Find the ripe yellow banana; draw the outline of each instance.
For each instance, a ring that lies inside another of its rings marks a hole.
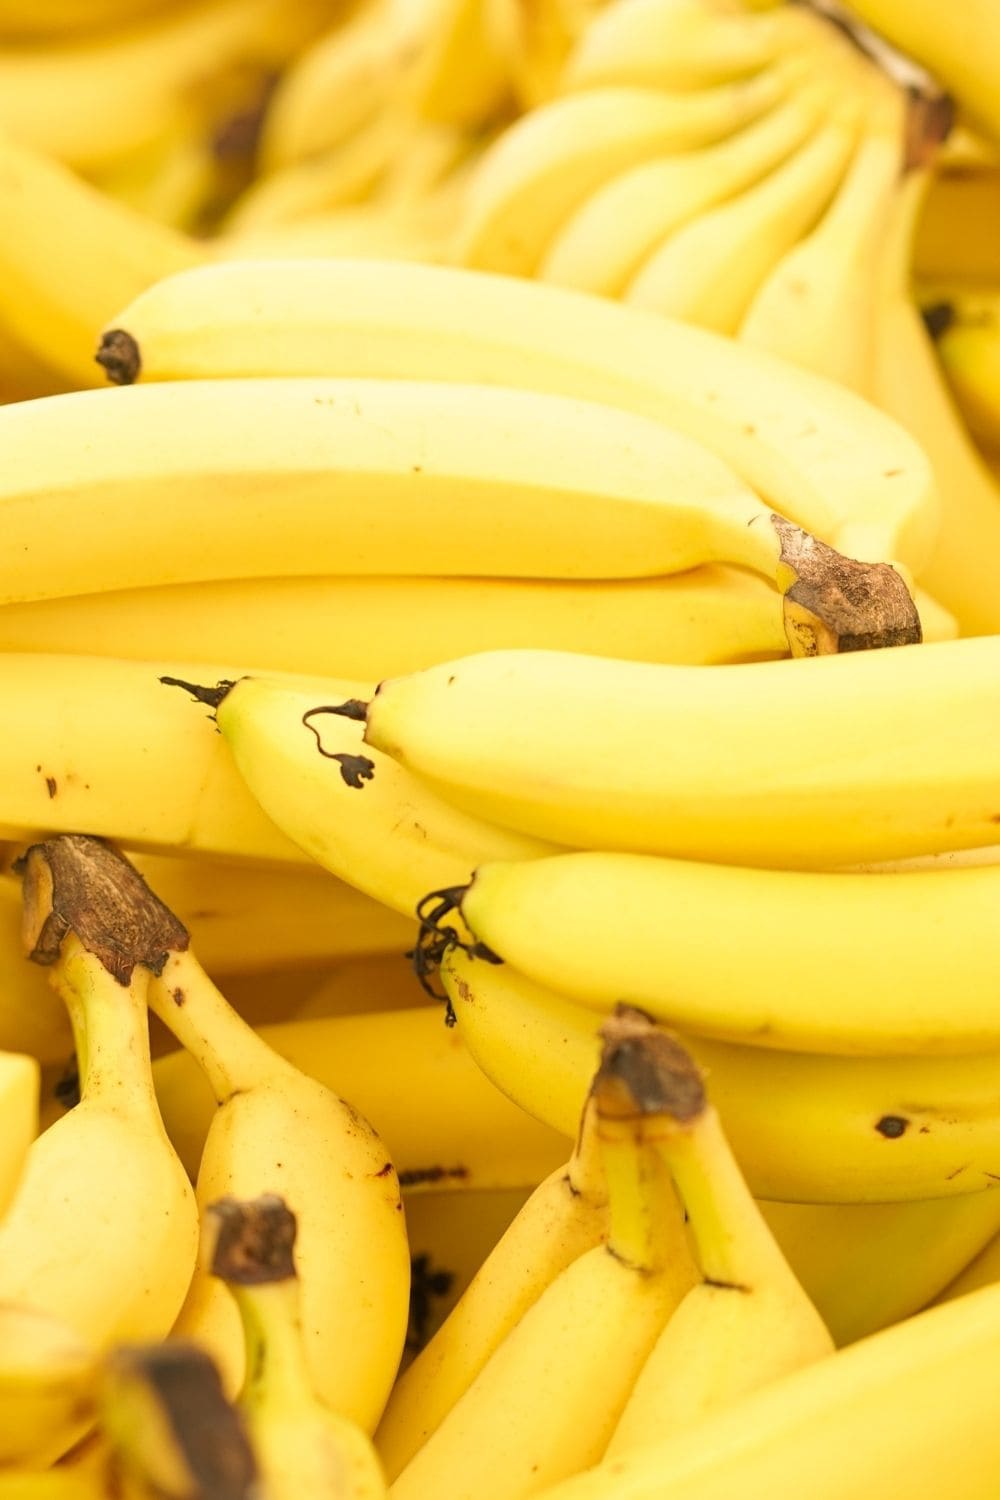
[[[900,176],[905,167],[906,98],[900,89],[883,78],[867,115],[855,154],[832,201],[813,231],[779,258],[755,293],[739,325],[738,338],[866,395],[870,393],[873,361],[872,335],[878,291],[877,272],[879,253]]]
[[[553,1279],[526,1311],[391,1486],[392,1500],[426,1500],[446,1494],[461,1500],[517,1500],[596,1461],[603,1450],[638,1373],[658,1335],[695,1277],[676,1196],[654,1150],[644,1138],[664,1115],[677,1108],[682,1092],[671,1070],[670,1058],[647,1046],[642,1051],[609,1037],[590,1094],[608,1197],[608,1241],[582,1253]]]
[[[38,1129],[40,1085],[40,1069],[37,1060],[28,1054],[6,1051],[0,1051],[0,1220],[12,1201],[24,1169],[30,1148]]]
[[[485,131],[510,103],[512,62],[509,29],[503,22],[506,0],[433,0],[426,41],[403,85],[408,104],[420,119]]]
[[[951,1301],[977,1290],[1000,1282],[1000,1231],[992,1237],[954,1278],[935,1298],[936,1302]]]
[[[672,429],[615,408],[550,395],[464,383],[276,378],[165,383],[62,395],[0,408],[0,442],[6,454],[0,513],[7,543],[0,572],[0,600],[8,602],[80,592],[79,507],[93,500],[86,552],[89,591],[205,579],[315,574],[318,565],[350,574],[441,574],[576,578],[654,576],[711,561],[733,561],[784,583],[787,536],[768,508],[716,454]]]
[[[119,313],[104,335],[101,359],[121,381],[257,375],[334,374],[402,379],[465,380],[573,395],[632,410],[678,429],[722,456],[770,505],[852,557],[898,559],[918,571],[929,553],[938,520],[929,467],[916,441],[857,396],[742,345],[610,301],[532,282],[435,266],[357,260],[323,264],[315,261],[217,265],[168,278]]]
[[[262,1485],[269,1500],[304,1500],[304,1496],[345,1500],[384,1500],[386,1488],[378,1458],[366,1433],[320,1398],[309,1364],[298,1275],[295,1263],[296,1217],[279,1196],[263,1195],[249,1202],[227,1197],[206,1206],[206,1256],[213,1275],[222,1279],[237,1305],[245,1341],[247,1377],[238,1399]],[[337,1351],[346,1364],[351,1357],[347,1347]]]
[[[240,662],[251,670],[308,673],[371,681],[419,669],[452,655],[457,637],[468,651],[527,646],[611,654],[641,660],[708,663],[788,654],[779,595],[758,577],[724,565],[705,565],[676,574],[641,580],[555,580],[445,577],[320,577],[236,579],[101,592],[0,608],[0,648],[5,652],[85,653],[155,660],[173,656],[187,661]]]
[[[562,652],[485,652],[382,683],[370,704],[345,704],[348,715],[366,720],[365,741],[481,817],[582,848],[666,852],[687,858],[811,868],[997,843],[998,706],[994,689],[1000,657],[1000,637],[851,653],[799,662],[776,661],[707,668],[629,663]],[[904,778],[899,756],[909,756]]]
[[[817,125],[832,91],[826,81],[796,82],[790,72],[790,96],[739,131],[713,145],[697,150],[665,155],[627,169],[590,195],[552,240],[537,272],[542,280],[609,296],[618,296],[646,258],[666,236],[764,178],[800,146]],[[604,14],[613,15],[618,8],[613,6]]]
[[[784,1257],[743,1178],[695,1063],[679,1044],[668,1042],[641,1013],[619,1006],[613,1025],[636,1046],[673,1046],[678,1078],[688,1077],[689,1090],[678,1089],[684,1108],[654,1125],[649,1133],[675,1185],[692,1239],[700,1280],[689,1290],[659,1336],[637,1378],[606,1449],[607,1460],[689,1428],[756,1389],[829,1354],[835,1348],[830,1333]]]
[[[874,1500],[902,1486],[911,1500],[931,1500],[946,1493],[950,1500],[991,1500],[1000,1458],[1000,1436],[996,1436],[992,1375],[1000,1326],[1000,1288],[989,1287],[944,1307],[932,1308],[778,1381],[684,1433],[597,1466],[588,1473],[539,1492],[540,1500],[733,1500],[770,1500],[773,1496],[808,1493],[812,1500]]]
[[[78,33],[130,24],[157,10],[166,8],[168,0],[88,0],[87,6],[81,6],[78,0],[4,0],[0,7],[0,34],[17,42],[66,39]]]
[[[174,1342],[120,1346],[108,1358],[101,1382],[101,1424],[107,1447],[105,1464],[110,1494],[123,1492],[127,1500],[152,1500],[163,1495],[189,1500],[252,1500],[261,1493],[261,1468],[240,1413],[233,1408],[222,1391],[218,1371],[207,1356],[193,1344]]]
[[[783,96],[785,82],[779,73],[763,75],[698,92],[669,94],[635,86],[602,87],[556,99],[520,117],[485,151],[470,181],[454,250],[459,264],[479,269],[529,277],[535,270],[553,237],[586,197],[626,168],[662,153],[706,146],[740,129]]]
[[[273,1023],[259,1026],[259,1039],[287,1062],[337,1094],[346,1095],[383,1137],[406,1192],[528,1187],[563,1165],[589,1075],[575,1075],[576,1110],[567,1127],[542,1125],[497,1089],[484,1075],[460,1033],[445,1026],[440,1006],[423,1005],[404,1009]],[[183,1050],[160,1057],[152,1064],[157,1096],[167,1129],[186,1168],[195,1177],[216,1106],[212,1093],[191,1056]],[[595,1055],[591,1048],[586,1061],[592,1075]],[[404,1092],[398,1083],[404,1072],[409,1082]]]
[[[500,25],[506,25],[511,75],[515,99],[524,111],[546,102],[561,91],[565,65],[577,42],[585,33],[605,4],[605,0],[534,0],[529,6],[521,0],[500,0]]]
[[[1000,1123],[995,1106],[998,1054],[953,1058],[839,1058],[732,1045],[685,1032],[683,1042],[711,1079],[716,1107],[753,1191],[759,1197],[794,1202],[873,1203],[981,1193],[995,1181],[1000,1147]],[[568,1136],[575,1127],[575,1101],[594,1067],[601,1016],[531,981],[507,965],[493,966],[454,950],[445,957],[440,975],[457,1017],[457,1031],[486,1076],[521,1107]]]
[[[1000,277],[1000,173],[996,166],[984,167],[968,164],[946,167],[939,158],[939,168],[928,188],[914,228],[911,253],[912,267],[918,276],[932,280],[954,277],[994,281]],[[941,148],[942,157],[947,148],[946,141]]]
[[[208,1079],[219,1106],[208,1130],[196,1180],[200,1209],[224,1196],[249,1197],[277,1191],[296,1215],[300,1230],[296,1260],[301,1278],[308,1357],[321,1398],[371,1431],[383,1408],[400,1356],[407,1323],[409,1261],[396,1171],[376,1131],[353,1106],[285,1061],[232,1010],[188,949],[176,943],[150,987],[150,1006],[192,1055]],[[209,1348],[222,1367],[228,1389],[238,1388],[245,1366],[238,1316],[222,1285],[199,1262],[176,1328]]]
[[[397,1380],[376,1433],[376,1444],[391,1482],[435,1431],[525,1314],[564,1269],[607,1238],[607,1194],[602,1172],[595,1110],[579,1103],[580,1126],[568,1163],[558,1167],[540,1182],[493,1249],[437,1333]]]
[[[849,1054],[931,1054],[1000,1051],[1000,1021],[994,1000],[1000,983],[1000,931],[994,919],[1000,892],[1000,864],[954,869],[876,874],[758,869],[606,851],[579,851],[531,861],[480,865],[457,905],[474,939],[530,978],[598,1009],[609,1009],[622,994],[666,1022],[700,1034],[787,1050]],[[775,986],[776,961],[798,976],[795,986]],[[722,926],[728,937],[725,946],[712,939]],[[609,921],[618,927],[609,943]]]
[[[94,1415],[99,1375],[99,1360],[92,1346],[60,1318],[26,1306],[5,1302],[0,1308],[0,1475],[9,1464],[42,1469],[73,1443]]]
[[[951,390],[973,435],[984,448],[993,451],[1000,449],[1000,289],[992,286],[980,290],[959,285],[942,300],[935,298],[930,310],[931,327],[938,318],[945,326],[935,339],[935,345]]]
[[[919,571],[921,581],[958,619],[964,635],[985,635],[1000,632],[1000,595],[996,587],[996,559],[1000,554],[1000,488],[980,457],[951,398],[931,342],[911,294],[909,266],[915,221],[930,180],[927,169],[913,169],[898,190],[880,262],[880,288],[875,329],[874,398],[882,408],[919,438],[933,466],[941,503],[941,529],[928,563]]]
[[[828,119],[787,159],[761,181],[675,230],[642,262],[625,287],[624,296],[631,303],[727,334],[734,334],[759,287],[778,260],[813,227],[838,189],[858,140],[859,110],[855,94],[851,91],[831,109]]]
[[[162,277],[195,265],[204,258],[204,250],[166,226],[153,222],[76,177],[66,166],[20,144],[0,131],[0,215],[11,227],[0,246],[0,322],[29,354],[71,386],[100,384],[93,365],[94,336],[116,307]]]
[[[121,1338],[163,1337],[178,1311],[191,1274],[197,1242],[196,1210],[190,1184],[167,1138],[155,1100],[151,1078],[145,996],[150,973],[168,945],[171,929],[146,907],[140,882],[114,884],[110,878],[119,861],[104,846],[83,838],[60,838],[32,847],[25,860],[25,944],[46,965],[73,1021],[80,1072],[81,1102],[33,1143],[17,1193],[0,1228],[0,1299],[55,1316],[100,1351]]]

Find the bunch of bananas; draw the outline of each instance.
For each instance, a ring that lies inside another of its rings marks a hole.
[[[1000,18],[989,0],[678,0],[329,0],[0,0],[0,516],[0,1293],[0,1500],[763,1500],[802,1489],[821,1499],[997,1500],[1000,1461],[992,1394],[1000,1347],[1000,937],[1000,122],[995,81]]]

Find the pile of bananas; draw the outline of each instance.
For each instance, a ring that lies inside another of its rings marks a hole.
[[[995,1500],[1000,1491],[1000,922],[1000,10],[985,0],[183,0],[0,0],[0,702],[0,1500],[769,1500],[803,1490],[816,1500]]]

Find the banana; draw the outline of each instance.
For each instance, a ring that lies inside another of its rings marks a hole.
[[[0,651],[9,652],[81,653],[155,660],[175,656],[188,661],[241,662],[250,670],[324,674],[370,682],[426,667],[452,654],[457,633],[467,651],[530,646],[618,655],[640,660],[709,663],[788,654],[779,596],[759,578],[725,565],[709,564],[664,577],[627,581],[554,580],[444,577],[320,577],[237,579],[102,592],[0,607]]]
[[[72,387],[100,384],[93,367],[94,334],[122,301],[137,294],[160,278],[195,265],[206,255],[193,241],[137,213],[76,177],[67,167],[32,150],[0,131],[0,217],[13,227],[0,244],[0,323],[27,354]]]
[[[578,1102],[579,1129],[569,1161],[541,1180],[478,1271],[442,1326],[397,1380],[374,1437],[389,1480],[393,1481],[440,1425],[497,1350],[558,1275],[607,1237],[607,1195],[602,1171],[595,1110]]]
[[[308,1357],[320,1397],[370,1430],[384,1406],[400,1354],[406,1327],[409,1263],[396,1172],[378,1135],[353,1106],[282,1059],[229,1006],[189,950],[175,943],[150,988],[150,1006],[193,1056],[208,1079],[219,1106],[208,1130],[196,1180],[201,1210],[219,1198],[281,1191],[301,1226],[297,1261],[302,1280]],[[207,1345],[222,1366],[227,1385],[238,1387],[244,1365],[236,1311],[202,1262],[198,1264],[176,1329]],[[337,1357],[343,1347],[355,1351],[350,1361]]]
[[[640,265],[625,287],[624,298],[634,304],[726,334],[735,334],[757,290],[775,264],[814,226],[840,185],[857,142],[859,123],[858,101],[852,91],[835,105],[826,121],[789,158],[758,183],[675,230]]]
[[[1000,280],[1000,173],[995,166],[985,169],[969,166],[946,169],[940,160],[948,144],[942,143],[939,166],[927,190],[914,227],[911,254],[912,269],[918,277],[932,280],[960,277],[966,280]]]
[[[936,320],[944,322],[944,330],[935,337],[935,345],[952,393],[972,434],[983,448],[993,451],[1000,449],[1000,289],[989,287],[981,291],[965,290],[959,287],[942,302],[935,299],[929,310],[932,329]]]
[[[0,740],[0,826],[5,837],[22,843],[42,830],[68,833],[81,829],[135,846],[178,852],[189,850],[303,864],[306,858],[262,813],[210,721],[194,721],[189,705],[159,683],[165,664],[119,661],[109,657],[18,655],[0,653],[0,685],[9,721],[19,731]],[[191,664],[169,666],[190,676]]]
[[[1000,142],[1000,111],[993,65],[1000,50],[1000,16],[990,0],[968,0],[959,17],[948,18],[933,0],[850,0],[850,9],[901,50],[931,70],[957,100],[972,121],[991,141]]]
[[[511,89],[511,61],[509,32],[502,22],[507,0],[435,0],[431,8],[432,21],[425,44],[403,84],[408,103],[420,119],[472,129],[487,129],[509,104]]]
[[[162,13],[102,35],[0,49],[0,126],[18,140],[83,172],[97,171],[139,152],[194,116],[209,130],[237,108],[258,102],[270,76],[328,23],[329,7],[323,0],[200,0],[196,3],[165,7]]]
[[[1000,1231],[988,1241],[935,1298],[935,1302],[951,1301],[984,1287],[991,1286],[1000,1281]]]
[[[310,575],[324,556],[348,574],[440,574],[577,578],[650,576],[723,560],[787,582],[786,559],[799,541],[717,455],[679,433],[627,412],[572,399],[468,383],[274,378],[166,383],[75,393],[0,408],[0,442],[7,457],[0,506],[7,544],[0,572],[0,602],[78,594],[81,580],[80,546],[68,523],[94,497],[86,554],[89,591],[221,578]]]
[[[852,160],[832,201],[813,231],[779,258],[755,293],[738,327],[738,338],[867,395],[870,390],[873,357],[872,332],[876,310],[878,257],[899,178],[905,168],[906,98],[889,80],[881,80]]]
[[[363,258],[382,262],[395,260],[440,263],[447,259],[454,214],[433,195],[413,206],[389,207],[380,201],[379,193],[386,179],[384,175],[373,197],[296,219],[231,236],[220,236],[213,245],[221,259],[233,257],[241,261],[296,258]]]
[[[803,1203],[875,1203],[972,1194],[979,1200],[996,1178],[999,1127],[995,1107],[997,1054],[954,1058],[848,1058],[802,1054],[729,1044],[686,1033],[681,1040],[712,1081],[713,1095],[723,1126],[752,1189],[757,1197]],[[574,1129],[574,1103],[593,1070],[601,1017],[509,968],[480,962],[453,948],[442,961],[441,978],[457,1017],[457,1032],[486,1076],[523,1109],[567,1135]]]
[[[836,34],[809,11],[788,5],[758,15],[748,7],[721,4],[716,0],[620,0],[597,11],[580,37],[559,77],[561,90],[568,92],[621,84],[670,89],[702,89],[759,73],[776,61],[817,43],[836,51],[839,45]]]
[[[869,1055],[977,1053],[1000,1050],[1000,1021],[993,1001],[1000,981],[1000,946],[994,914],[1000,894],[1000,864],[949,870],[875,874],[754,869],[605,851],[581,851],[532,860],[481,864],[455,904],[475,941],[537,982],[605,1011],[623,994],[664,1021],[703,1035],[796,1051]],[[775,962],[778,955],[799,980],[793,988],[774,987]],[[619,941],[607,943],[608,914],[624,913]],[[728,935],[725,948],[712,941],[721,920]]]
[[[67,1468],[55,1467],[42,1471],[29,1471],[13,1468],[0,1470],[0,1500],[111,1500],[103,1476]]]
[[[1000,1194],[992,1189],[959,1197],[892,1203],[807,1205],[761,1202],[761,1209],[774,1237],[840,1347],[912,1316],[936,1296],[991,1243],[1000,1227]]]
[[[61,1319],[25,1306],[5,1302],[0,1305],[0,1475],[8,1465],[43,1468],[76,1440],[82,1426],[94,1417],[100,1366],[94,1349]]]
[[[742,128],[782,97],[782,76],[767,74],[688,94],[671,94],[634,86],[603,87],[555,99],[520,117],[484,153],[470,181],[454,250],[459,265],[513,275],[532,276],[551,240],[578,206],[606,181],[628,167],[665,153],[709,145]]]
[[[93,839],[61,838],[31,848],[25,862],[25,946],[47,966],[72,1018],[80,1067],[81,1102],[33,1143],[17,1193],[0,1228],[0,1299],[55,1317],[100,1352],[119,1339],[164,1336],[178,1311],[192,1271],[197,1241],[196,1211],[190,1184],[165,1134],[155,1100],[150,1072],[145,998],[151,965],[157,965],[173,929],[145,904],[142,882],[116,881],[118,859]]]
[[[658,1335],[695,1277],[678,1204],[669,1180],[646,1137],[683,1101],[683,1089],[672,1073],[672,1055],[608,1038],[590,1094],[608,1197],[608,1240],[579,1255],[545,1287],[392,1484],[392,1500],[414,1500],[447,1494],[458,1500],[517,1500],[589,1465],[601,1454],[638,1373]]]
[[[918,436],[933,467],[941,503],[941,526],[935,549],[919,573],[921,581],[957,618],[964,635],[985,635],[1000,632],[1000,599],[996,587],[996,559],[1000,554],[1000,489],[978,453],[951,398],[929,336],[911,296],[909,264],[915,221],[930,180],[927,169],[913,169],[899,187],[880,262],[880,288],[875,327],[874,398],[884,410]]]
[[[40,1089],[40,1067],[35,1058],[23,1053],[0,1051],[0,1220],[14,1198],[32,1143],[38,1132]],[[0,1349],[6,1345],[0,1339]]]
[[[532,282],[443,267],[355,260],[324,264],[307,260],[290,263],[227,264],[205,267],[164,280],[122,311],[104,332],[100,357],[116,380],[323,374],[476,381],[572,395],[631,410],[682,431],[722,456],[769,504],[853,558],[894,558],[919,571],[931,549],[938,519],[929,466],[915,440],[857,396],[740,344],[603,299]]]
[[[563,1164],[577,1123],[580,1094],[590,1075],[576,1075],[577,1107],[566,1128],[545,1126],[510,1101],[484,1076],[461,1035],[445,1026],[440,1007],[425,1005],[396,1010],[266,1024],[258,1027],[260,1040],[287,1062],[335,1093],[345,1092],[384,1139],[406,1192],[520,1188],[534,1185]],[[158,1058],[152,1065],[158,1100],[170,1137],[190,1175],[195,1176],[215,1111],[214,1097],[188,1052],[177,1051]],[[404,1071],[410,1083],[404,1092],[398,1082]],[[586,1063],[593,1074],[592,1048]]]
[[[694,1244],[700,1278],[671,1316],[640,1371],[606,1449],[607,1460],[693,1426],[756,1389],[833,1352],[833,1338],[786,1261],[742,1176],[696,1065],[683,1048],[661,1036],[643,1014],[620,1005],[614,1019],[615,1032],[639,1047],[656,1045],[673,1047],[681,1108],[657,1126],[653,1139],[677,1191]]]
[[[85,7],[80,5],[78,0],[4,0],[0,7],[0,34],[17,42],[65,39],[79,33],[124,26],[167,6],[168,0],[89,0]]]
[[[426,1004],[426,995],[416,980],[410,959],[398,953],[385,953],[352,956],[323,967],[314,979],[307,993],[300,997],[289,1017],[273,1014],[262,1019],[277,1021],[282,1019],[313,1020],[339,1016],[417,1008]],[[409,946],[413,946],[411,929]],[[237,1007],[244,1014],[242,1004]]]
[[[720,142],[699,150],[669,155],[631,167],[592,193],[552,240],[537,272],[540,279],[608,296],[619,296],[642,262],[666,236],[767,176],[803,143],[818,122],[831,93],[828,83],[820,81],[792,89],[790,97],[738,132]],[[617,5],[604,14],[614,15]]]
[[[578,847],[670,853],[683,858],[807,868],[996,844],[997,710],[994,689],[1000,655],[1000,639],[983,637],[818,658],[804,665],[780,661],[705,668],[631,663],[567,653],[521,651],[481,653],[383,682],[368,704],[346,702],[337,711],[365,722],[364,741],[480,817]],[[899,775],[899,755],[919,744],[919,760]],[[794,726],[775,757],[776,725]],[[539,771],[557,765],[558,778]]]
[[[546,1500],[713,1500],[766,1500],[772,1496],[808,1493],[812,1500],[873,1500],[902,1485],[912,1500],[929,1500],[946,1493],[950,1500],[988,1500],[994,1492],[1000,1445],[994,1431],[991,1375],[1000,1325],[1000,1288],[990,1287],[943,1307],[932,1308],[787,1376],[686,1432],[598,1465],[588,1473],[538,1492]]]
[[[295,1216],[280,1197],[265,1194],[249,1202],[227,1197],[206,1206],[206,1254],[213,1274],[224,1282],[235,1302],[242,1325],[248,1375],[239,1399],[264,1492],[273,1500],[302,1500],[306,1495],[341,1500],[378,1500],[387,1493],[379,1462],[368,1436],[354,1423],[320,1400],[307,1360],[300,1287],[294,1257],[297,1225]]]
[[[123,1489],[127,1500],[156,1500],[164,1495],[188,1500],[253,1500],[262,1494],[260,1467],[241,1416],[226,1400],[215,1365],[198,1347],[176,1341],[162,1344],[121,1346],[108,1357],[101,1384],[102,1429],[108,1445],[107,1472],[111,1494]]]
[[[523,112],[545,102],[561,91],[565,65],[576,44],[603,9],[606,0],[534,0],[529,6],[521,0],[500,0],[500,25],[506,24],[511,78],[516,102]]]

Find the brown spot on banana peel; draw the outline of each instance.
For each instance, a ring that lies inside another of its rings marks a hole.
[[[770,516],[781,545],[777,581],[782,589],[785,630],[793,657],[833,654],[919,643],[923,638],[919,615],[905,580],[890,564],[854,561],[775,512]]]
[[[186,950],[190,941],[187,929],[151,890],[137,870],[107,842],[88,835],[64,834],[30,846],[14,867],[22,878],[23,902],[22,939],[28,958],[44,966],[56,964],[64,938],[71,930],[120,985],[127,986],[137,963],[159,975],[170,952]]]

